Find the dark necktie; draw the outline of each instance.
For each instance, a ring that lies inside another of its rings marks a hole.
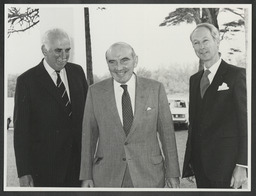
[[[200,89],[201,93],[201,97],[202,99],[206,91],[210,84],[210,82],[208,76],[211,72],[210,72],[207,68],[204,72],[200,82]]]
[[[123,123],[123,127],[126,134],[127,136],[129,132],[132,125],[133,119],[133,113],[132,109],[131,100],[129,94],[127,90],[127,85],[120,85],[124,90],[122,97],[122,107]]]
[[[62,81],[59,74],[60,72],[61,71],[56,71],[57,75],[57,87],[58,89],[62,99],[65,105],[65,108],[70,118],[71,116],[72,118],[72,112],[71,103],[68,97],[66,89],[63,82]]]

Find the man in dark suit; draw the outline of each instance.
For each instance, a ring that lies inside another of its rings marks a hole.
[[[189,118],[190,122],[187,145],[185,156],[183,171],[183,177],[190,177],[195,175],[196,182],[198,188],[239,188],[246,181],[247,169],[247,115],[246,78],[245,69],[228,64],[220,58],[219,47],[219,31],[212,25],[207,23],[203,23],[198,25],[191,34],[190,38],[196,54],[203,63],[204,69],[190,77],[190,97]]]
[[[62,29],[51,29],[45,33],[41,49],[44,55],[44,59],[36,66],[27,71],[18,77],[15,95],[14,120],[14,145],[18,175],[21,186],[54,187],[69,187],[82,186],[79,180],[79,176],[81,153],[81,138],[83,111],[88,87],[83,69],[78,65],[68,62],[70,51],[70,38]]]
[[[171,114],[163,84],[156,81],[140,77],[134,74],[134,68],[137,66],[138,58],[131,46],[125,43],[120,42],[112,45],[106,53],[107,64],[112,77],[89,87],[85,110],[83,122],[82,147],[82,153],[80,177],[83,182],[83,187],[155,187],[155,188],[167,186],[173,188],[179,188],[179,168],[175,136]],[[162,152],[158,137],[158,133],[162,146]]]

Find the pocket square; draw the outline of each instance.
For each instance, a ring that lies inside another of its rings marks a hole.
[[[151,107],[147,107],[146,111],[149,111],[153,109]]]
[[[218,91],[228,90],[230,88],[228,86],[224,81],[221,86],[218,87]]]

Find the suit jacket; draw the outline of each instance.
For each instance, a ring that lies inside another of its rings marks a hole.
[[[195,137],[200,137],[201,145],[200,143],[201,154],[200,158],[203,166],[202,169],[210,180],[230,180],[231,176],[236,164],[247,165],[247,117],[246,78],[245,69],[237,67],[227,64],[223,59],[212,82],[205,94],[199,105],[197,100],[200,92],[199,87],[203,71],[197,73],[190,78],[190,101],[189,114],[190,122],[188,138],[184,162],[183,173],[183,177],[194,175],[192,160],[192,149],[195,144],[192,139],[198,130],[202,131]],[[196,120],[196,116],[199,109],[202,111],[201,119]],[[221,90],[221,86],[225,88],[225,82],[228,87]]]
[[[180,174],[177,153],[175,135],[170,111],[164,87],[161,83],[148,79],[136,77],[135,113],[133,123],[127,138],[123,129],[117,109],[115,99],[113,83],[113,79],[109,78],[90,87],[88,91],[85,113],[83,121],[82,146],[82,155],[80,175],[80,179],[85,180],[92,179],[96,187],[121,187],[126,165],[128,165],[131,177],[134,187],[163,187],[165,182],[165,177],[178,177]],[[158,133],[159,135],[165,160],[162,156],[158,139]]]
[[[38,65],[27,71],[18,77],[15,95],[14,120],[14,145],[18,175],[19,177],[30,174],[32,175],[34,180],[42,182],[62,182],[67,174],[69,159],[75,159],[77,163],[73,166],[75,175],[79,178],[81,143],[81,137],[83,110],[87,92],[87,85],[83,69],[77,64],[67,63],[65,67],[67,75],[70,93],[70,97],[72,106],[72,119],[69,118],[56,86],[43,66],[43,60]]]

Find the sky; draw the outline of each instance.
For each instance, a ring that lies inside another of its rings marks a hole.
[[[107,74],[108,70],[105,58],[105,52],[113,43],[121,41],[129,43],[134,49],[138,56],[139,60],[137,68],[141,67],[151,70],[155,70],[164,67],[191,64],[197,63],[198,59],[195,54],[189,39],[189,35],[195,27],[195,24],[181,24],[176,26],[160,27],[159,25],[169,13],[179,7],[188,7],[192,5],[152,4],[135,4],[137,5],[128,4],[122,5],[113,4],[111,5],[89,5],[91,37],[93,70],[94,74],[101,76]],[[14,34],[9,38],[6,37],[5,56],[5,60],[6,74],[13,73],[21,73],[38,64],[42,58],[40,37],[45,30],[54,27],[59,27],[64,29],[72,36],[72,53],[70,61],[81,65],[86,70],[85,48],[84,27],[84,17],[83,8],[88,5],[55,5],[33,5],[40,8],[40,24],[24,33]],[[244,34],[239,35],[241,36],[224,42],[221,47],[224,55],[230,46],[235,44],[244,50]],[[223,23],[231,19],[236,19],[238,16],[225,13],[219,13],[219,23]],[[29,5],[13,5],[17,7],[26,7]],[[8,27],[7,21],[6,26]]]

